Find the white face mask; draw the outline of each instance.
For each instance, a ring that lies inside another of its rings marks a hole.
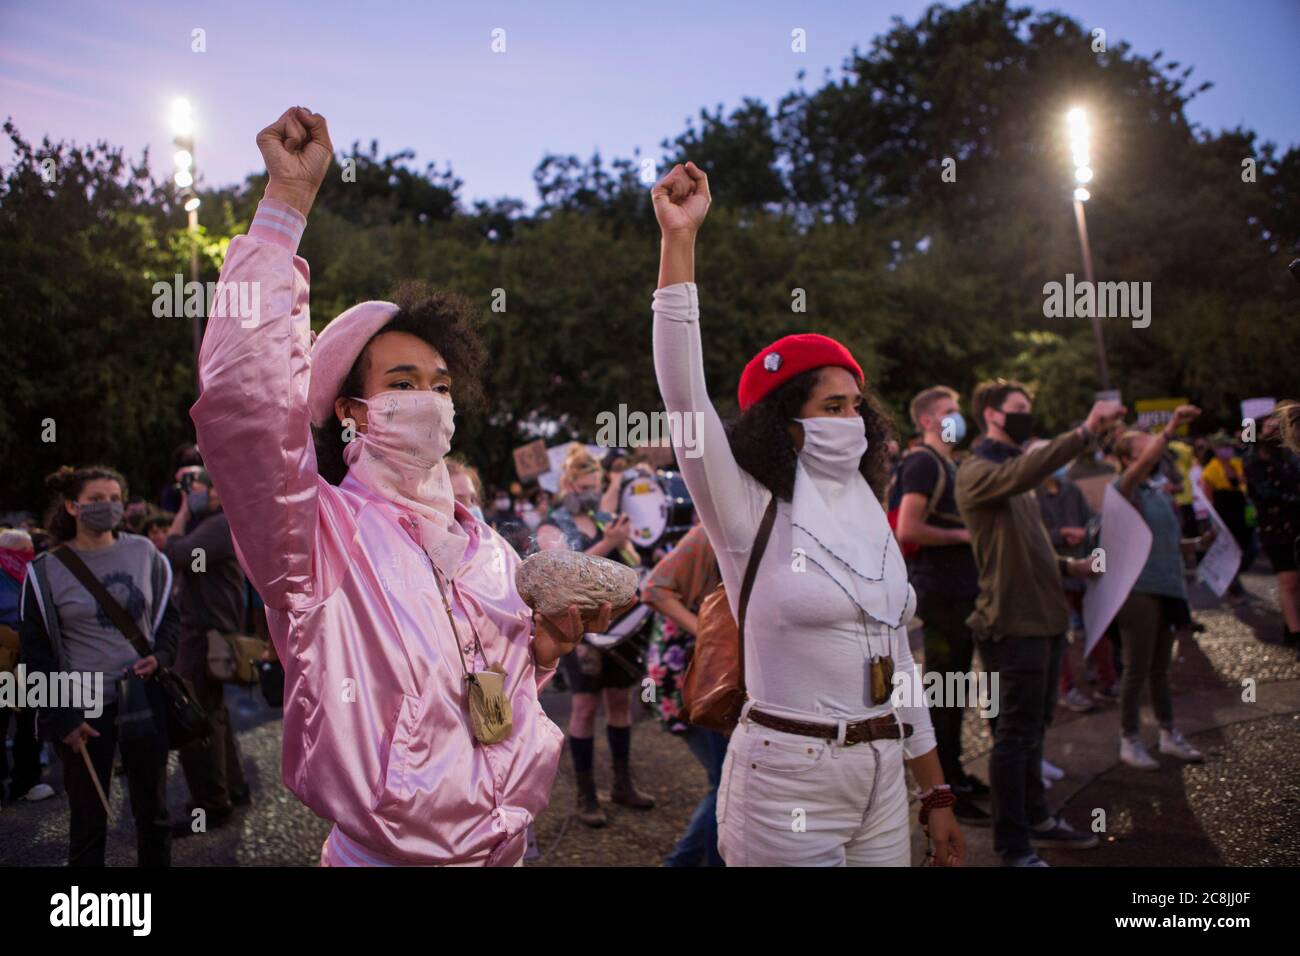
[[[850,418],[825,416],[795,420],[804,428],[804,443],[798,456],[810,470],[845,481],[857,471],[868,447],[863,420],[856,416]]]

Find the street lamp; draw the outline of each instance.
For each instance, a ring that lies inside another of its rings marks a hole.
[[[173,156],[174,170],[174,181],[188,216],[188,228],[191,242],[190,281],[198,282],[198,210],[201,202],[194,188],[194,121],[191,103],[182,97],[173,101],[171,111],[171,125],[176,151]],[[202,333],[200,316],[196,314],[192,319],[192,341],[195,358],[196,380]]]
[[[1084,205],[1091,197],[1091,191],[1084,186],[1093,180],[1094,174],[1090,164],[1090,131],[1086,112],[1082,108],[1074,107],[1066,115],[1076,185],[1073,194],[1073,203],[1083,260],[1085,279],[1095,292],[1093,264],[1087,230]],[[1095,308],[1091,317],[1096,344],[1099,375],[1102,390],[1110,391],[1110,383],[1100,318]]]

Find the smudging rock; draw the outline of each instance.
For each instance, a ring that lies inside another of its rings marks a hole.
[[[520,564],[515,574],[517,590],[527,604],[547,615],[560,615],[573,603],[583,611],[596,609],[606,601],[616,610],[632,602],[637,595],[638,577],[633,568],[620,563],[574,551],[550,550],[532,555]]]

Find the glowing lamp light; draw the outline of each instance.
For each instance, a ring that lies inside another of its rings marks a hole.
[[[1091,181],[1093,177],[1093,173],[1092,169],[1086,166],[1082,166],[1075,170],[1075,177],[1077,182],[1081,184],[1085,184]]]
[[[1067,113],[1067,121],[1074,164],[1077,168],[1087,168],[1090,164],[1090,151],[1089,146],[1090,132],[1087,116],[1084,110],[1076,107]]]
[[[196,196],[188,200],[184,205],[184,210],[188,212],[192,212],[198,209],[200,205],[200,199]]]
[[[171,121],[173,135],[180,137],[187,137],[192,135],[194,129],[192,107],[188,100],[179,98],[172,102]]]
[[[1078,187],[1074,191],[1073,195],[1075,200],[1082,202],[1087,202],[1090,198],[1090,194],[1088,190],[1082,187]]]
[[[176,186],[182,189],[192,186],[193,182],[193,176],[186,170],[181,170],[176,173],[174,179]]]
[[[193,156],[187,149],[181,149],[176,152],[173,158],[175,167],[180,170],[190,170],[193,164]]]

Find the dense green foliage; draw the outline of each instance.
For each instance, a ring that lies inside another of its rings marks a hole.
[[[1015,375],[1036,384],[1044,424],[1058,428],[1082,416],[1099,382],[1088,321],[1043,318],[1043,284],[1081,273],[1064,113],[1076,104],[1090,111],[1097,177],[1087,210],[1098,279],[1151,282],[1152,324],[1143,330],[1115,318],[1104,325],[1112,378],[1126,400],[1186,394],[1207,408],[1207,425],[1231,423],[1241,397],[1296,393],[1300,291],[1285,267],[1300,251],[1300,150],[1280,156],[1246,129],[1213,133],[1189,126],[1190,68],[1136,56],[1114,37],[1101,53],[1077,21],[989,0],[954,9],[934,7],[915,24],[901,23],[848,58],[840,75],[792,92],[772,106],[751,99],[729,113],[708,109],[664,147],[657,166],[688,156],[710,171],[715,202],[697,247],[709,384],[726,414],[744,361],[778,334],[813,329],[843,339],[859,357],[873,386],[899,415],[913,392],[940,381],[968,391],[981,376]],[[359,299],[382,297],[400,278],[422,277],[481,301],[491,362],[487,410],[458,417],[457,445],[493,479],[511,476],[509,451],[539,422],[558,422],[562,433],[592,438],[599,410],[659,408],[650,352],[650,310],[659,242],[640,160],[544,156],[535,173],[539,200],[531,213],[516,199],[466,206],[450,170],[411,169],[409,152],[383,157],[374,143],[340,156],[355,163],[355,182],[336,170],[323,187],[300,252],[311,263],[316,326]],[[191,434],[186,410],[194,394],[188,320],[152,317],[152,282],[188,270],[189,238],[171,192],[107,147],[30,146],[11,130],[17,156],[0,189],[0,323],[9,387],[0,413],[0,508],[39,504],[41,475],[62,463],[101,461],[118,466],[151,497],[164,480],[167,452]],[[241,187],[203,193],[202,278],[214,280],[227,239],[246,228],[265,180],[253,176]],[[45,418],[58,422],[57,443],[39,440]],[[53,183],[41,179],[40,161],[50,156],[58,170]],[[791,312],[795,289],[806,294],[807,313]],[[955,159],[956,182],[943,181],[944,158]],[[505,312],[491,311],[495,290],[505,290]],[[1255,162],[1255,182],[1242,181],[1245,159]]]

